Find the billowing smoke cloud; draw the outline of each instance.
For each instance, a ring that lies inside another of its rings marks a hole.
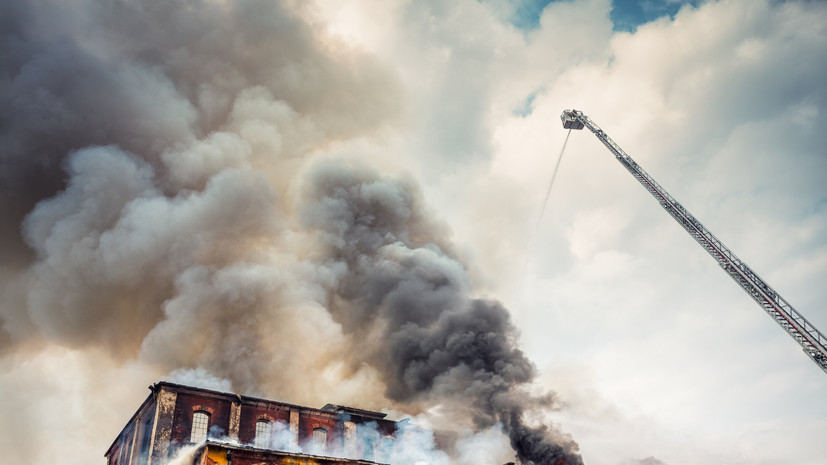
[[[462,266],[432,241],[436,237],[415,200],[413,188],[337,167],[326,167],[310,176],[312,204],[304,208],[306,223],[321,230],[336,263],[343,263],[348,272],[340,282],[331,310],[344,329],[358,335],[364,346],[360,351],[385,374],[388,397],[401,401],[424,400],[448,404],[452,411],[464,410],[477,427],[489,427],[498,421],[504,424],[520,460],[538,463],[580,463],[579,457],[567,451],[576,447],[572,441],[565,441],[566,448],[550,441],[548,431],[526,427],[523,421],[523,409],[538,408],[545,399],[534,399],[517,388],[533,380],[534,368],[515,344],[515,330],[505,309],[496,302],[471,297],[470,285]]]
[[[527,425],[527,412],[554,404],[553,396],[529,393],[535,370],[517,346],[517,335],[505,307],[475,295],[467,270],[454,256],[444,228],[429,218],[415,184],[355,163],[316,156],[336,141],[379,135],[397,115],[399,90],[392,75],[376,66],[370,57],[343,47],[316,30],[313,14],[303,3],[250,0],[186,4],[162,2],[43,2],[5,2],[0,9],[4,49],[0,57],[0,174],[2,246],[2,355],[10,356],[39,342],[77,348],[103,348],[123,361],[140,360],[179,375],[226,378],[236,390],[307,402],[321,402],[325,381],[341,380],[344,400],[359,401],[378,394],[399,407],[420,411],[436,407],[449,411],[458,425],[480,430],[501,424],[520,460],[540,464],[581,463],[576,444],[560,432]]]
[[[278,193],[296,170],[295,162],[314,146],[357,134],[368,134],[393,114],[393,84],[364,57],[350,53],[329,55],[296,11],[281,3],[249,1],[230,6],[210,3],[193,6],[121,2],[102,9],[92,2],[45,2],[5,2],[3,17],[10,25],[4,38],[2,101],[0,152],[0,188],[8,208],[2,208],[4,235],[14,237],[2,244],[5,269],[26,269],[7,278],[23,287],[5,294],[4,329],[10,333],[3,341],[20,341],[35,331],[67,344],[99,343],[108,333],[113,335],[112,347],[135,347],[161,317],[161,304],[172,296],[175,278],[196,264],[219,268],[243,258],[251,243],[278,235],[280,218]]]

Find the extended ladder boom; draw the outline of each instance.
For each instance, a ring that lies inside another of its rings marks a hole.
[[[827,374],[827,338],[733,253],[663,188],[590,119],[579,110],[565,110],[561,116],[564,128],[571,129],[581,129],[586,126],[615,156],[620,163],[655,197],[661,205],[721,266],[765,311],[801,345],[805,353]]]

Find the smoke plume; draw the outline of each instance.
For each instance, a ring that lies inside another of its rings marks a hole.
[[[361,52],[346,48],[321,32],[311,8],[302,2],[250,0],[228,2],[36,1],[5,1],[0,8],[0,70],[0,221],[2,294],[0,352],[6,358],[39,344],[105,349],[124,362],[137,360],[168,372],[203,373],[230,381],[237,391],[317,404],[331,394],[324,386],[338,383],[343,402],[391,404],[418,413],[438,406],[458,424],[479,431],[501,424],[521,462],[582,464],[574,441],[556,430],[527,424],[527,413],[554,405],[554,396],[531,394],[534,367],[517,346],[517,333],[505,308],[495,301],[476,296],[469,274],[452,250],[447,231],[428,214],[416,185],[404,176],[384,174],[368,163],[324,154],[332,144],[356,138],[379,137],[399,116],[402,92],[392,74]]]

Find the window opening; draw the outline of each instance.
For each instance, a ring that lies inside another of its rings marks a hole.
[[[196,411],[193,415],[191,435],[190,442],[195,443],[202,442],[206,440],[209,427],[210,414],[202,411]]]
[[[313,452],[320,455],[323,455],[327,453],[327,438],[328,434],[326,429],[322,428],[315,428],[313,431],[312,441],[313,447]]]
[[[140,444],[138,465],[148,465],[150,460],[149,454],[152,438],[152,430],[154,422],[154,416],[147,411],[143,414],[145,418],[142,427]]]
[[[255,436],[254,443],[254,447],[259,448],[269,448],[270,444],[270,440],[272,429],[272,423],[267,420],[259,420],[256,424]]]

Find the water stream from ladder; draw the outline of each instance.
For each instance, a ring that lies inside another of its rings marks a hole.
[[[571,129],[569,129],[564,141],[553,171],[547,190],[540,214],[536,225],[534,233],[530,239],[527,250],[532,250],[539,234],[540,228],[548,202],[565,149],[571,133]],[[529,261],[529,253],[524,254],[522,270],[519,281],[519,289],[524,289]]]
[[[539,230],[547,205],[554,182],[567,144],[570,135],[572,130],[570,128],[566,136],[551,177],[546,194],[540,214],[537,223],[535,233],[535,237],[539,231]]]

